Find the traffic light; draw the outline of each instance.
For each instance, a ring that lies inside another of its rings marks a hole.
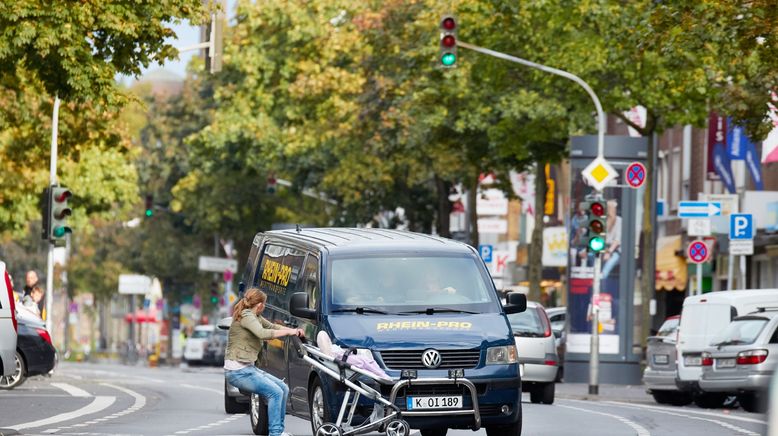
[[[277,181],[274,176],[269,176],[267,179],[267,193],[269,194],[273,194],[276,192],[277,186]]]
[[[219,300],[219,292],[218,285],[215,281],[211,283],[210,294],[210,299],[211,303],[215,305],[218,304]]]
[[[49,188],[48,212],[49,212],[48,218],[49,240],[54,243],[60,242],[64,242],[66,235],[73,232],[67,224],[67,218],[73,213],[68,205],[68,201],[72,194],[67,188],[55,186]]]
[[[443,17],[440,24],[441,33],[440,40],[440,61],[442,66],[446,68],[450,68],[455,67],[457,59],[457,30],[458,28],[456,20],[453,16],[449,15]]]
[[[588,222],[587,226],[588,234],[588,249],[597,254],[606,248],[606,223],[605,219],[606,213],[606,205],[605,200],[597,199],[588,202],[587,206]]]
[[[154,211],[153,210],[153,196],[151,195],[146,195],[145,198],[145,216],[149,218],[153,216]]]

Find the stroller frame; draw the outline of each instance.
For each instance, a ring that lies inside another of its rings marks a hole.
[[[330,430],[319,433],[313,436],[336,435],[348,436],[363,434],[377,430],[391,436],[409,436],[410,427],[402,415],[416,416],[474,415],[473,430],[480,429],[481,421],[475,384],[465,378],[441,378],[405,379],[395,380],[378,377],[374,374],[356,367],[344,360],[336,358],[324,353],[318,348],[307,343],[299,342],[298,352],[302,358],[319,371],[341,382],[347,389],[335,423],[324,423],[319,430],[328,425]],[[473,404],[472,410],[459,410],[403,411],[395,405],[395,399],[402,388],[413,385],[431,385],[450,384],[467,387]],[[384,408],[386,416],[372,422],[368,421],[356,427],[350,426],[360,396],[365,396]],[[390,398],[386,399],[379,392],[362,382],[355,380],[360,374],[382,384],[392,384]]]

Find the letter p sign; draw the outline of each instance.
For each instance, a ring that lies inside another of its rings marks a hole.
[[[730,225],[729,240],[744,240],[753,239],[753,216],[750,214],[732,214],[730,217]]]

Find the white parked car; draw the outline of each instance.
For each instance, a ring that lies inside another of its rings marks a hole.
[[[557,376],[559,361],[554,337],[549,319],[543,306],[535,302],[528,302],[526,311],[507,315],[515,340],[518,354],[519,362],[523,367],[522,386],[522,391],[530,393],[530,398],[533,403],[553,404],[555,395],[555,383]]]
[[[187,339],[183,358],[188,364],[203,363],[205,352],[208,346],[208,341],[215,329],[215,325],[197,325],[194,330],[192,336]]]
[[[0,261],[0,298],[0,377],[11,377],[16,371],[16,354],[18,326],[16,317],[15,302],[10,277],[6,270],[6,266],[4,262]]]

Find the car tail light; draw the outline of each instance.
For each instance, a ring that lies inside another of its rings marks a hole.
[[[544,360],[544,364],[550,366],[557,366],[557,357],[555,354],[547,353]]]
[[[35,329],[39,336],[49,344],[52,345],[52,341],[50,335],[47,330],[46,330],[42,328],[35,328]]]
[[[713,360],[712,356],[708,353],[703,353],[701,357],[701,366],[712,366],[713,364]]]
[[[10,276],[6,269],[5,274],[5,281],[7,289],[9,301],[10,303],[10,307],[12,322],[15,331],[18,335],[18,322],[16,316],[14,293],[12,285],[10,280]]]
[[[736,360],[736,363],[740,365],[746,365],[759,364],[765,361],[769,351],[762,349],[758,350],[751,350],[738,353]]]
[[[544,331],[543,336],[546,337],[550,337],[552,333],[551,327],[550,325],[550,321],[544,309],[540,307],[537,308],[541,319],[542,324],[543,322]]]

